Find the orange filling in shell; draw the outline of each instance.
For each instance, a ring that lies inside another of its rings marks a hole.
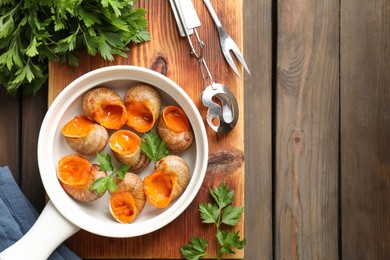
[[[127,192],[119,192],[117,193],[113,193],[110,198],[111,208],[113,214],[116,219],[123,223],[129,223],[133,221],[137,215],[137,209],[136,207],[134,198],[131,193]]]
[[[177,176],[172,172],[167,172],[163,169],[157,169],[154,173],[148,176],[144,180],[144,192],[147,199],[151,204],[155,206],[160,208],[164,208],[168,206],[172,199],[173,194],[173,190],[176,184]]]
[[[108,101],[104,101],[96,110],[93,115],[94,115],[94,119],[107,129],[118,129],[123,126],[123,125],[126,121],[127,117],[127,113],[125,107],[121,104],[115,104],[114,102]]]
[[[153,126],[155,121],[149,101],[145,100],[146,101],[139,102],[133,101],[126,104],[127,111],[128,115],[127,124],[134,129],[139,132],[146,132],[150,130]]]
[[[94,128],[94,123],[82,115],[80,115],[75,117],[65,125],[62,129],[62,134],[67,137],[76,138],[84,137],[88,135]]]
[[[168,128],[172,131],[177,133],[181,133],[189,130],[190,126],[188,119],[185,113],[180,107],[174,106],[169,106],[164,109],[163,116],[165,122]]]
[[[141,140],[140,139],[136,134],[130,131],[125,130],[121,130],[116,132],[110,137],[110,139],[109,144],[111,148],[111,149],[120,154],[131,154],[135,152],[140,145]]]
[[[65,184],[74,186],[79,185],[86,185],[91,177],[91,173],[92,165],[89,161],[82,157],[78,155],[69,155],[62,158],[58,163],[57,176],[61,182]]]

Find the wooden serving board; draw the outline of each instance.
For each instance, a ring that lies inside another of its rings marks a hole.
[[[198,30],[201,38],[205,43],[205,58],[216,82],[223,83],[233,92],[237,99],[240,111],[238,125],[228,134],[216,134],[206,125],[209,142],[209,161],[205,180],[196,198],[186,210],[175,220],[163,228],[150,234],[138,237],[121,239],[98,236],[81,230],[67,241],[68,246],[83,258],[181,258],[179,249],[181,245],[188,244],[190,237],[197,236],[205,238],[209,241],[208,252],[214,252],[215,246],[214,227],[209,224],[202,224],[199,216],[198,205],[202,202],[210,202],[209,189],[224,181],[230,189],[235,189],[235,197],[234,206],[244,206],[244,164],[243,77],[238,78],[225,61],[220,48],[217,31],[202,0],[192,0],[198,12],[202,25]],[[68,84],[79,76],[94,69],[106,66],[119,64],[134,65],[154,69],[169,77],[185,90],[193,100],[204,119],[206,114],[206,108],[201,104],[200,95],[204,88],[197,61],[190,56],[188,41],[179,36],[175,21],[168,0],[163,0],[139,1],[139,7],[145,8],[148,12],[147,17],[149,30],[152,38],[150,42],[137,45],[132,45],[128,54],[128,58],[116,57],[115,61],[108,62],[97,56],[93,58],[82,52],[78,67],[72,67],[54,62],[49,65],[49,105]],[[243,52],[243,0],[227,1],[211,0],[226,30]],[[240,236],[244,237],[244,217],[234,229],[240,232]],[[227,256],[229,258],[243,258],[244,250],[238,250],[236,254]],[[240,75],[244,74],[239,65]]]

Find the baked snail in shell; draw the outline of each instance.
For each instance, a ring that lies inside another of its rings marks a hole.
[[[106,172],[100,171],[98,165],[91,164],[88,160],[81,156],[76,154],[72,154],[63,157],[59,160],[58,165],[57,172],[57,176],[63,189],[72,197],[77,200],[84,202],[88,202],[93,201],[101,197],[104,193],[99,195],[96,191],[92,191],[91,187],[94,181],[100,178],[108,176]]]
[[[86,93],[83,99],[83,109],[84,113],[88,119],[92,120],[97,122],[107,129],[118,129],[122,127],[126,122],[127,118],[127,113],[126,108],[122,99],[117,93],[110,89],[101,87],[99,88],[95,88],[91,90]]]
[[[102,151],[105,147],[108,141],[109,136],[107,130],[102,126],[89,120],[84,115],[80,115],[75,117],[62,127],[62,133],[66,141],[70,148],[79,154],[87,156],[88,155],[93,155],[97,153]]]
[[[109,207],[112,215],[117,221],[124,224],[131,223],[142,211],[146,202],[146,199],[143,190],[143,183],[140,177],[133,173],[127,172],[125,176],[122,180],[116,178],[115,181],[117,185],[117,189],[112,193],[110,195]]]
[[[166,143],[169,150],[173,153],[178,153],[186,151],[192,144],[194,139],[194,135],[190,124],[186,114],[180,107],[176,106],[168,106],[164,108],[164,109],[158,121],[156,130],[161,139]]]
[[[144,133],[152,129],[154,125],[157,121],[160,113],[162,104],[161,99],[158,93],[155,88],[147,84],[143,83],[139,83],[129,88],[125,96],[125,103],[127,111],[127,119],[126,124],[130,127],[139,132]]]
[[[145,168],[149,164],[151,160],[142,152],[141,147],[141,140],[139,136],[131,131],[127,130],[119,130],[112,134],[109,140],[109,145],[115,157],[122,163],[127,164],[130,168],[130,170],[134,171],[139,170]]]
[[[169,155],[159,160],[156,164],[155,171],[144,179],[144,185],[143,187],[146,198],[149,203],[159,208],[164,208],[168,206],[171,202],[173,200],[179,197],[184,191],[188,185],[190,178],[190,170],[185,160],[178,156],[174,155]]]

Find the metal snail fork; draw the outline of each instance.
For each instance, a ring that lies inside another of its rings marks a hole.
[[[250,73],[250,72],[242,54],[233,40],[226,32],[222,26],[222,25],[210,1],[208,0],[203,0],[213,19],[218,31],[219,35],[221,48],[224,56],[230,66],[239,78],[241,76],[240,75],[231,55],[230,51],[232,51],[235,55],[238,60],[243,66],[248,73]]]

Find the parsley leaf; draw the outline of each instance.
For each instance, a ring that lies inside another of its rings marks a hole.
[[[114,180],[113,175],[111,175],[107,177],[107,188],[110,192],[114,192],[117,188],[116,184]]]
[[[92,187],[91,185],[91,190],[96,190],[96,192],[100,195],[106,191],[108,183],[107,185],[107,182],[108,178],[106,177],[102,177],[93,182]]]
[[[114,168],[111,161],[111,155],[100,152],[100,153],[97,154],[97,158],[99,165],[101,171],[106,171],[104,172],[110,171],[114,171]]]
[[[220,209],[221,209],[230,204],[231,203],[232,203],[234,195],[234,191],[229,191],[227,186],[223,183],[221,183],[220,186],[213,190],[210,189],[210,193],[213,198],[218,205]]]
[[[156,132],[152,130],[152,131],[147,132],[144,136],[143,140],[141,142],[141,149],[153,162],[157,162],[158,161],[162,158],[168,155],[169,151],[165,142],[158,136]]]
[[[207,240],[200,238],[194,237],[190,239],[190,244],[188,245],[182,246],[180,249],[182,256],[186,259],[195,260],[199,259],[205,255],[206,247],[207,249],[208,242]]]
[[[116,170],[116,173],[119,179],[123,179],[124,178],[126,173],[130,168],[130,166],[125,164],[123,164],[120,168]]]
[[[113,175],[108,175],[110,176],[102,177],[93,182],[92,187],[91,185],[91,190],[96,190],[96,192],[100,195],[102,195],[107,189],[111,192],[114,192],[117,188],[116,184],[114,180]]]
[[[199,206],[200,215],[203,223],[217,223],[218,218],[220,211],[216,205],[213,205],[209,203],[201,203]]]
[[[246,243],[246,239],[240,240],[240,238],[237,232],[221,231],[217,231],[216,238],[221,247],[220,252],[222,253],[226,253],[233,254],[235,253],[233,249],[242,249],[245,247]]]
[[[222,223],[226,224],[227,225],[233,226],[237,225],[242,215],[243,211],[243,207],[236,207],[229,205],[224,209],[222,216]]]

